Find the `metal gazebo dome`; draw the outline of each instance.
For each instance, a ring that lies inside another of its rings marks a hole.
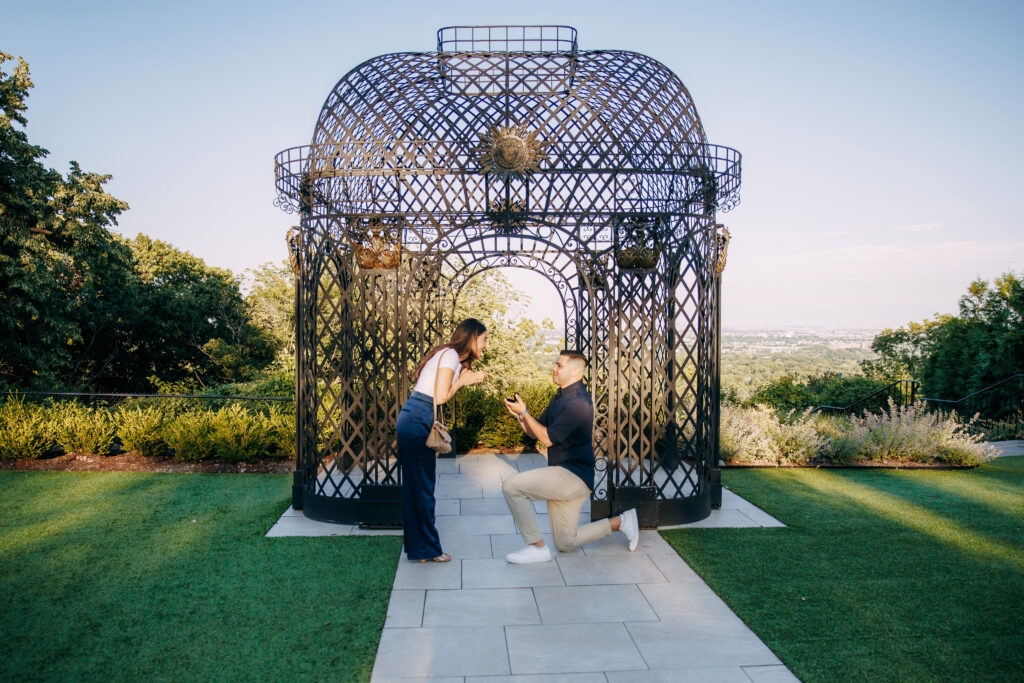
[[[709,143],[690,95],[674,72],[646,55],[618,50],[579,51],[576,30],[562,25],[441,28],[436,51],[387,54],[370,59],[346,74],[327,96],[308,146],[286,150],[277,156],[276,179],[281,207],[300,214],[300,225],[289,237],[297,279],[297,373],[298,457],[293,502],[309,516],[330,521],[384,523],[401,520],[394,424],[417,359],[450,330],[454,303],[464,282],[489,267],[512,266],[537,270],[554,284],[563,302],[566,343],[590,357],[588,380],[595,403],[595,449],[599,462],[592,511],[595,518],[638,505],[645,526],[694,520],[707,516],[717,494],[719,279],[726,236],[719,233],[715,215],[738,202],[740,153]]]

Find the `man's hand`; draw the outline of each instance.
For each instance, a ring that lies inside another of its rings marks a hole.
[[[525,402],[521,399],[518,393],[515,393],[512,401],[505,397],[504,404],[505,406],[514,417],[518,418],[522,412],[526,410]]]

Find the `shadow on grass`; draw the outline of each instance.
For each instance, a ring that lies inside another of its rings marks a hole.
[[[797,470],[728,471],[726,485],[788,525],[779,529],[717,529],[665,531],[664,536],[724,600],[746,621],[802,680],[1004,680],[1024,666],[1024,635],[1018,625],[1024,606],[1024,550],[1007,538],[1023,524],[1010,514],[982,515],[983,506],[966,506],[959,496],[926,487],[934,472],[901,472]],[[1018,475],[995,476],[1000,488],[1015,479],[1024,488]],[[982,470],[977,485],[983,488],[993,475]],[[952,476],[975,477],[977,471],[947,473]]]
[[[109,473],[0,473],[0,519],[0,609],[5,615],[0,630],[0,677],[4,679],[163,678],[183,679],[296,678],[369,679],[402,541],[395,537],[265,539],[263,535],[289,503],[290,476]]]

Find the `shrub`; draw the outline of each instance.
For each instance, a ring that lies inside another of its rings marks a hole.
[[[68,453],[108,455],[116,434],[116,427],[109,410],[102,408],[91,408],[72,401],[50,408],[47,412],[55,417],[57,429],[57,443]]]
[[[163,426],[166,419],[165,409],[156,406],[142,407],[128,407],[122,406],[114,414],[114,421],[117,433],[121,441],[123,449],[147,457],[152,457],[160,455],[166,447],[163,437]]]
[[[46,410],[39,406],[25,403],[23,399],[8,397],[0,408],[0,457],[12,459],[29,458],[37,458],[56,443],[56,426]]]
[[[268,416],[272,435],[271,455],[288,459],[295,457],[296,417],[293,410],[272,407]]]
[[[970,422],[966,425],[959,421],[955,413],[928,412],[924,407],[917,405],[901,407],[890,401],[887,411],[877,414],[867,414],[862,417],[851,416],[852,432],[860,442],[859,456],[873,460],[889,460],[919,462],[943,462],[955,465],[977,465],[994,456],[993,449],[980,441],[984,436],[969,434]]]
[[[856,461],[934,462],[962,466],[976,465],[992,457],[992,448],[980,442],[983,436],[969,434],[970,424],[962,424],[954,414],[929,413],[921,406],[901,407],[890,401],[887,411],[878,414],[870,413],[863,416],[831,416],[791,412],[780,419],[770,407],[761,405],[745,408],[726,403],[721,406],[721,455],[725,460],[735,462],[767,462],[779,464],[844,464]]]
[[[173,452],[176,459],[196,461],[210,457],[212,453],[211,433],[212,429],[210,412],[203,410],[191,410],[178,413],[174,419],[165,422],[161,431],[163,440]]]
[[[724,460],[738,462],[768,462],[778,464],[807,463],[819,457],[824,441],[815,428],[816,418],[807,411],[800,413],[791,412],[781,420],[770,407],[761,405],[745,408],[723,403],[721,413],[720,453]]]
[[[457,405],[456,424],[452,431],[456,452],[464,452],[479,445],[492,448],[532,447],[536,440],[526,436],[515,419],[504,406],[505,393],[475,386],[466,388],[457,394]],[[554,396],[556,388],[552,383],[528,382],[510,389],[508,393],[518,392],[533,414],[539,415]]]
[[[210,439],[212,443],[212,452],[214,456],[230,460],[251,460],[266,456],[276,444],[272,422],[267,416],[249,411],[241,405],[236,404],[221,409],[214,413],[210,421]]]
[[[803,410],[809,407],[824,405],[846,406],[884,387],[886,382],[858,375],[847,377],[834,373],[828,372],[802,379],[787,374],[773,379],[756,391],[750,400],[750,404],[764,404],[769,405],[780,411]]]

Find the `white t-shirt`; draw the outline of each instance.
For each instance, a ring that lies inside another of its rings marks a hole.
[[[458,354],[453,348],[445,348],[431,357],[424,366],[414,387],[415,391],[434,397],[434,389],[438,367],[448,368],[454,371],[452,383],[458,378],[462,369]]]

